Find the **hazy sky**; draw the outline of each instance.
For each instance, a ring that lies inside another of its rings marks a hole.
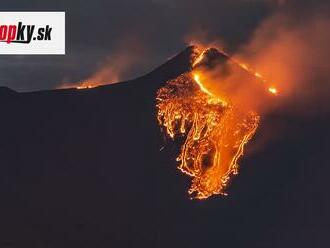
[[[56,88],[64,82],[76,82],[89,78],[101,68],[115,66],[117,59],[121,57],[119,80],[124,80],[144,74],[165,61],[186,46],[185,40],[192,35],[198,34],[205,41],[220,40],[224,42],[228,50],[232,51],[248,40],[253,32],[263,20],[277,11],[282,10],[292,11],[293,14],[312,11],[315,6],[327,5],[326,1],[305,1],[302,7],[298,1],[280,0],[276,1],[258,0],[206,0],[202,1],[190,0],[107,0],[81,1],[59,0],[55,1],[39,0],[29,1],[21,0],[1,2],[1,10],[51,10],[66,11],[66,56],[0,56],[0,85],[9,87],[19,91],[26,91]]]

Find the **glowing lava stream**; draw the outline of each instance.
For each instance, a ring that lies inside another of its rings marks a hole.
[[[253,136],[258,126],[260,116],[253,111],[243,111],[236,106],[219,98],[203,85],[200,75],[194,72],[182,74],[173,80],[168,81],[165,86],[158,90],[156,99],[158,112],[157,117],[159,123],[167,135],[173,139],[179,137],[183,137],[184,141],[181,147],[180,153],[176,160],[180,163],[178,167],[182,172],[192,177],[192,184],[188,192],[193,198],[204,199],[216,194],[221,194],[226,195],[225,190],[231,175],[238,174],[238,160],[243,154],[245,145]],[[196,59],[192,65],[198,64],[202,59],[205,53],[205,49]],[[277,93],[276,88],[272,87],[268,91],[273,94]]]
[[[200,76],[198,74],[194,74],[194,79],[198,85],[199,85],[201,90],[207,94],[211,96],[213,96],[213,94],[204,87],[200,80]]]

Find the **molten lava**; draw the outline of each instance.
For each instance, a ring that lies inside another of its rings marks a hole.
[[[203,59],[205,50],[197,55],[192,64],[192,71],[181,75],[174,79],[167,82],[157,93],[157,98],[158,122],[168,136],[173,139],[178,138],[184,139],[179,156],[176,158],[179,163],[178,168],[184,173],[192,177],[192,184],[188,192],[193,198],[204,199],[216,194],[221,194],[226,195],[225,190],[231,175],[238,174],[238,160],[243,154],[245,144],[251,139],[256,131],[260,119],[258,114],[252,110],[244,110],[234,104],[229,100],[225,100],[218,96],[205,86],[202,81],[199,72],[195,68]],[[273,94],[277,93],[276,88],[272,87],[268,91]],[[239,65],[244,69],[251,72],[246,65]]]
[[[101,85],[101,84],[94,82],[81,82],[83,83],[79,83],[81,84],[75,88],[78,89],[80,90],[83,89],[89,89],[97,87]]]

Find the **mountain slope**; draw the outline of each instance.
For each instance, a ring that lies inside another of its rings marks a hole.
[[[238,247],[287,247],[292,246],[309,247],[325,241],[328,232],[326,218],[330,217],[326,209],[330,206],[326,188],[330,186],[325,177],[330,170],[321,156],[326,150],[329,134],[323,130],[329,121],[321,115],[312,119],[298,119],[287,114],[281,109],[263,118],[261,127],[241,164],[241,172],[229,189],[229,196],[212,198],[206,201],[189,200],[186,191],[189,186],[189,179],[177,172],[175,160],[179,146],[175,142],[165,141],[156,120],[155,92],[167,81],[190,69],[190,56],[192,51],[190,47],[160,67],[143,77],[123,83],[82,90],[71,89],[25,93],[0,92],[0,192],[1,198],[0,247],[159,247],[209,247],[213,246]],[[270,132],[269,126],[276,128],[270,131],[277,135],[255,150]],[[317,170],[312,168],[316,164],[320,165]]]

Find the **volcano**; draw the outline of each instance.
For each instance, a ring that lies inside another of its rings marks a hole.
[[[314,120],[294,118],[291,113],[280,108],[262,118],[260,129],[246,150],[246,156],[240,161],[241,169],[240,175],[234,179],[226,197],[215,197],[202,201],[192,200],[186,197],[186,191],[190,186],[190,178],[182,176],[174,165],[182,142],[168,140],[157,122],[156,94],[169,81],[191,71],[193,67],[210,69],[228,62],[229,57],[215,49],[210,50],[195,66],[191,59],[194,55],[194,47],[189,47],[147,75],[130,81],[83,90],[67,89],[19,93],[4,87],[0,88],[0,192],[1,198],[0,231],[0,247],[71,247],[211,247],[215,246],[236,247],[288,247],[294,246],[307,247],[324,244],[328,231],[326,218],[330,217],[327,209],[330,205],[327,190],[329,184],[325,177],[329,171],[328,166],[321,166],[317,171],[310,166],[323,163],[319,155],[326,149],[328,135],[321,132],[326,122],[319,116],[315,116]],[[276,134],[263,144],[264,135]],[[250,72],[237,67],[247,77],[252,77]],[[263,148],[255,150],[260,144]]]

